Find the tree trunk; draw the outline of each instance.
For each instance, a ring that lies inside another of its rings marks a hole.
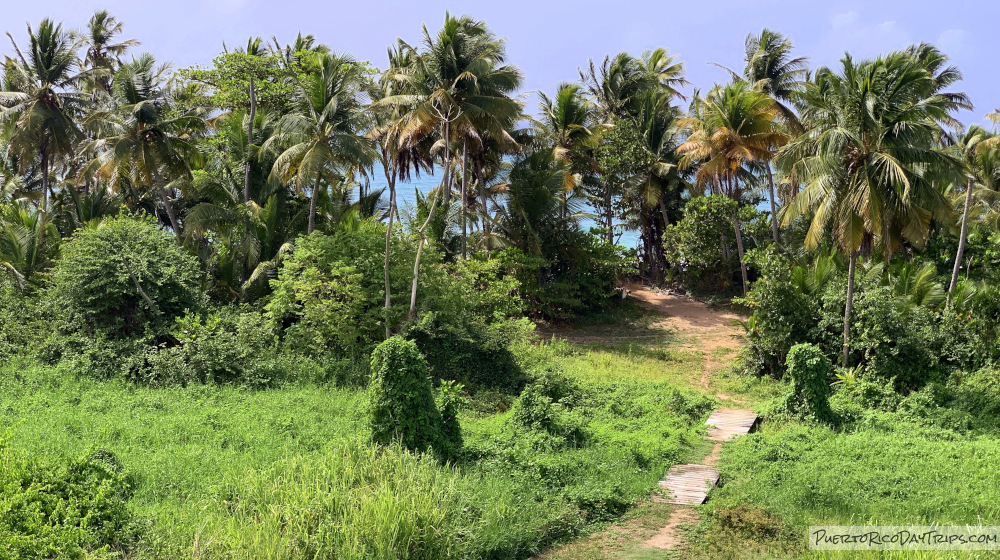
[[[391,288],[390,269],[391,239],[394,215],[396,206],[395,173],[390,172],[386,165],[384,169],[390,194],[388,222],[386,236],[386,246],[384,266],[385,296],[385,331],[386,341],[391,335],[389,321],[389,311],[391,307]]]
[[[41,150],[41,164],[42,184],[41,184],[43,193],[42,206],[42,211],[46,213],[48,209],[49,193],[49,165],[48,154],[46,150]]]
[[[314,230],[315,224],[315,219],[317,210],[318,196],[321,181],[321,177],[318,173],[316,182],[314,186],[310,202],[308,221],[307,234],[311,234]]]
[[[850,328],[851,314],[853,305],[855,272],[858,250],[851,253],[849,261],[848,280],[846,300],[843,330],[843,338],[842,363],[843,367],[849,367]]]
[[[450,203],[451,195],[450,167],[451,163],[450,144],[450,121],[446,120],[444,124],[444,141],[445,145],[443,178],[442,185],[444,189],[443,203],[446,207]]]
[[[771,211],[771,222],[773,238],[775,244],[779,243],[778,225],[776,215],[775,189],[774,184],[772,171],[770,162],[767,162],[766,168],[769,186],[769,191]]]
[[[481,190],[482,212],[482,221],[483,245],[487,258],[490,253],[489,241],[490,242],[491,229],[490,218],[488,210],[488,191],[482,177],[480,175],[477,181],[478,185]]]
[[[414,272],[411,290],[410,307],[408,316],[411,320],[416,318],[416,303],[419,273],[419,269],[423,247],[426,242],[425,232],[430,223],[435,210],[440,189],[432,197],[431,204],[427,217],[418,232],[420,238],[414,264]]]
[[[251,147],[253,143],[253,128],[256,112],[256,104],[255,83],[251,76],[249,85],[250,91],[250,107],[249,120],[247,130],[247,147],[243,198],[243,202],[249,202],[251,198]]]
[[[466,214],[467,202],[467,181],[468,177],[467,168],[468,159],[467,144],[467,140],[463,140],[463,151],[461,195],[461,209],[460,213],[461,221],[462,249],[462,259],[467,258],[467,218]]]
[[[743,294],[745,298],[748,293],[748,279],[747,268],[744,259],[744,251],[740,226],[738,218],[734,213],[733,218],[733,223],[738,252],[742,278]]]
[[[605,185],[607,186],[605,194],[605,204],[607,236],[607,241],[608,245],[612,245],[614,242],[613,227],[613,218],[612,195],[610,185]]]
[[[973,181],[970,177],[968,181],[960,232],[960,238],[948,291],[948,301],[946,305],[950,303],[951,294],[956,286],[966,243],[967,235],[968,218],[970,211],[973,188]]]
[[[159,194],[169,221],[179,243],[183,234],[180,223],[177,217],[171,201],[170,196],[166,188],[159,185],[158,177],[155,171],[149,171],[148,178],[152,186]]]

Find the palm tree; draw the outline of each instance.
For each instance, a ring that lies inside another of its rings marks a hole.
[[[434,151],[442,155],[442,180],[440,188],[434,193],[425,222],[417,231],[421,238],[414,265],[414,278],[411,290],[410,317],[415,317],[419,266],[426,230],[433,219],[439,192],[446,206],[450,201],[452,189],[452,143],[460,138],[467,149],[468,141],[478,142],[485,137],[512,139],[508,131],[521,115],[521,104],[510,96],[520,87],[521,73],[516,67],[506,64],[505,42],[494,35],[483,22],[464,16],[457,18],[447,14],[442,28],[434,37],[424,26],[423,51],[403,46],[417,54],[411,58],[411,64],[397,70],[390,78],[404,84],[402,93],[382,99],[381,104],[400,108],[404,111],[399,127],[400,143],[405,146],[415,146],[432,134],[437,134]]]
[[[99,10],[91,17],[81,38],[81,44],[86,50],[83,63],[89,73],[88,81],[98,87],[109,96],[112,92],[112,86],[113,74],[122,63],[122,58],[128,50],[140,44],[137,40],[129,39],[116,42],[116,37],[124,32],[124,25],[105,10]]]
[[[277,125],[275,134],[264,143],[262,150],[283,149],[275,161],[271,176],[285,182],[294,182],[300,191],[311,190],[307,234],[314,231],[319,196],[324,184],[332,185],[341,183],[345,169],[360,166],[370,166],[374,158],[372,142],[362,134],[363,119],[360,100],[362,66],[350,56],[325,54],[321,56],[319,71],[297,81],[296,112],[282,116]]]
[[[203,158],[195,143],[194,135],[206,129],[208,123],[194,110],[180,112],[173,109],[170,91],[164,86],[162,77],[166,67],[156,67],[155,58],[145,53],[121,67],[114,82],[113,95],[115,105],[112,109],[96,112],[88,118],[87,128],[99,138],[89,145],[86,152],[98,154],[82,171],[81,176],[89,176],[93,172],[108,181],[111,187],[123,190],[129,186],[142,185],[159,198],[170,225],[178,239],[182,239],[182,224],[175,210],[172,193],[178,184],[190,179],[192,166],[202,165]]]
[[[59,158],[72,154],[82,136],[75,119],[82,112],[85,102],[84,95],[72,90],[80,77],[75,44],[71,35],[49,19],[43,19],[36,33],[29,25],[27,55],[22,51],[9,33],[17,56],[16,60],[7,58],[4,63],[4,91],[0,91],[0,105],[4,106],[0,116],[6,130],[9,150],[19,156],[22,169],[37,162],[41,176],[41,209],[47,210],[51,187],[50,181],[52,168],[58,163]]]
[[[714,88],[704,99],[695,99],[690,116],[680,121],[690,132],[690,137],[676,149],[682,156],[680,164],[683,169],[698,166],[694,176],[700,186],[709,186],[715,193],[724,194],[740,204],[754,168],[774,157],[774,147],[783,143],[787,137],[777,125],[777,111],[771,98],[762,92],[751,89],[746,82],[738,81]],[[734,214],[732,219],[740,261],[744,295],[748,293],[748,277],[738,216]]]
[[[887,260],[903,238],[919,246],[927,238],[932,218],[947,221],[951,207],[926,175],[927,168],[940,172],[959,166],[952,157],[933,148],[942,134],[942,125],[956,109],[969,106],[963,95],[943,93],[934,73],[911,52],[904,51],[858,64],[849,55],[842,58],[840,73],[822,67],[804,89],[799,109],[808,130],[784,148],[777,159],[779,166],[805,180],[804,189],[786,206],[783,220],[786,225],[797,216],[812,215],[806,238],[807,249],[818,245],[826,228],[831,228],[836,245],[849,257],[842,360],[845,367],[849,360],[851,311],[853,302],[856,261],[859,253],[870,254],[876,245],[882,245]]]
[[[750,83],[754,89],[764,92],[773,99],[778,112],[778,116],[791,133],[799,134],[803,131],[797,116],[788,104],[796,93],[801,90],[801,84],[808,74],[806,57],[792,57],[791,53],[793,45],[790,39],[779,33],[765,28],[756,36],[752,34],[747,36],[745,46],[745,66],[742,77]],[[765,162],[769,189],[772,235],[775,243],[779,243],[777,211],[775,199],[775,190],[771,160]]]
[[[60,236],[48,213],[23,202],[0,206],[0,268],[13,277],[22,291],[28,290],[35,275],[49,266],[55,258],[58,252]]]
[[[591,144],[594,138],[595,118],[593,106],[581,93],[581,86],[577,84],[562,83],[558,86],[554,99],[540,93],[540,116],[536,122],[536,135],[541,143],[551,147],[555,158],[570,163],[571,173],[566,174],[567,182],[564,186],[563,203],[565,215],[569,195],[578,181],[574,176],[582,171],[580,162],[583,154],[578,153],[578,149]]]

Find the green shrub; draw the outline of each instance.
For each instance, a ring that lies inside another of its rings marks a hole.
[[[102,331],[110,338],[134,336],[147,332],[158,333],[167,328],[188,309],[197,309],[203,304],[203,295],[200,290],[202,275],[197,258],[178,245],[173,235],[156,227],[151,218],[119,216],[105,220],[98,228],[80,230],[63,246],[62,257],[55,266],[49,296],[54,312],[63,318],[62,330]]]
[[[131,484],[114,455],[107,451],[98,450],[77,459],[48,464],[38,461],[12,448],[4,435],[0,441],[0,559],[11,560],[38,558],[119,558],[133,547],[138,536],[137,528],[127,504],[131,491]]]
[[[458,417],[458,409],[467,401],[463,395],[463,385],[448,381],[440,383],[436,395],[436,404],[441,416],[442,422],[440,430],[440,437],[438,448],[439,455],[448,460],[453,460],[459,457],[464,444],[461,427]]]
[[[822,422],[832,423],[835,419],[829,404],[830,388],[829,384],[833,366],[829,359],[816,346],[808,344],[797,344],[789,351],[786,362],[788,375],[792,380],[792,392],[787,401],[790,410],[804,414]]]
[[[168,333],[175,344],[162,347],[149,357],[149,366],[143,372],[141,381],[154,385],[201,383],[233,383],[256,387],[273,385],[293,377],[292,364],[293,357],[280,355],[275,343],[276,337],[270,325],[259,313],[237,308],[224,308],[221,313],[213,313],[203,316],[190,314],[177,318],[174,326]]]
[[[13,282],[4,275],[0,275],[0,361],[7,360],[18,354],[22,353],[36,340],[43,337],[47,328],[45,322],[38,320],[36,301],[23,295]]]
[[[372,355],[369,393],[369,425],[373,442],[384,444],[399,443],[410,450],[422,452],[441,444],[442,417],[435,404],[432,384],[428,375],[426,362],[414,343],[398,337],[393,337],[378,345]]]
[[[317,232],[297,239],[294,250],[284,261],[276,279],[271,282],[274,293],[266,308],[269,317],[281,331],[287,346],[298,352],[314,356],[368,356],[378,342],[385,339],[386,320],[394,330],[404,322],[408,312],[415,246],[412,240],[401,235],[393,239],[390,260],[390,282],[394,301],[387,313],[385,308],[384,283],[385,225],[367,220],[354,229],[339,230],[331,236]],[[424,252],[418,296],[421,309],[436,309],[450,304],[435,295],[447,292],[448,281],[433,249]]]
[[[526,319],[516,321],[504,319],[488,324],[474,317],[458,323],[449,323],[439,314],[432,312],[424,315],[405,330],[405,337],[415,342],[429,364],[431,375],[438,379],[457,381],[468,385],[474,390],[482,388],[515,393],[523,387],[526,376],[510,347],[517,339],[531,339],[534,324]]]

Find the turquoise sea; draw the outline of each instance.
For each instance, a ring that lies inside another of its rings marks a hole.
[[[401,183],[397,185],[397,203],[403,215],[412,211],[416,200],[415,191],[420,191],[423,195],[440,184],[440,177],[430,174],[421,174],[419,178],[414,176],[409,183]],[[636,248],[639,243],[639,232],[634,230],[626,230],[621,235],[618,243],[628,248]],[[380,168],[376,168],[371,184],[372,189],[384,188],[386,184]],[[581,225],[585,229],[595,225],[595,221],[587,219]]]

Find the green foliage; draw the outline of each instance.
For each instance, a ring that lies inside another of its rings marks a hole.
[[[614,303],[616,282],[626,275],[630,267],[626,252],[620,247],[608,245],[592,233],[575,232],[564,234],[572,238],[572,251],[568,257],[558,256],[550,259],[542,256],[528,254],[514,248],[506,249],[495,256],[502,269],[517,279],[520,287],[520,294],[526,305],[528,314],[534,317],[561,320],[597,312]]]
[[[665,255],[670,266],[669,274],[694,290],[720,291],[729,285],[738,266],[732,218],[738,207],[736,201],[721,195],[713,195],[705,197],[695,197],[687,203],[683,219],[666,227],[663,235]]]
[[[37,303],[34,299],[25,297],[10,279],[0,277],[0,361],[4,361],[24,352],[36,339],[37,341],[46,325],[37,318]]]
[[[386,312],[384,305],[384,277],[385,225],[364,221],[357,229],[340,230],[331,235],[316,233],[299,238],[292,253],[284,260],[277,279],[272,282],[273,294],[266,306],[267,315],[280,329],[286,346],[305,355],[318,356],[343,354],[358,356],[369,354],[376,341],[384,339]],[[388,322],[394,328],[405,319],[409,300],[401,295],[409,293],[415,250],[412,241],[397,236],[393,241],[393,252],[390,259],[390,278],[394,299],[388,314]],[[440,269],[436,268],[432,251],[425,251],[421,268],[422,289],[417,300],[426,306],[437,301],[432,295],[444,285]]]
[[[233,383],[256,387],[278,384],[293,377],[293,371],[302,367],[301,361],[293,367],[294,357],[278,355],[275,333],[260,313],[235,308],[204,316],[190,315],[179,317],[168,335],[176,341],[174,346],[163,347],[150,357],[149,367],[144,370],[141,381],[154,385],[201,383]]]
[[[399,443],[409,450],[421,452],[441,445],[442,418],[434,399],[432,383],[428,375],[426,362],[414,343],[398,337],[392,337],[377,346],[373,353],[371,366],[372,376],[368,390],[369,400],[369,424],[372,441],[382,444]]]
[[[104,450],[97,450],[75,459],[44,462],[11,447],[9,432],[0,438],[0,524],[0,559],[11,560],[34,558],[84,558],[103,559],[120,558],[134,547],[138,536],[138,525],[127,505],[132,490],[130,481],[114,454]]]
[[[797,344],[789,351],[786,362],[788,374],[792,381],[792,392],[788,399],[787,404],[790,410],[804,414],[821,422],[833,423],[834,416],[829,404],[830,384],[830,377],[834,367],[829,359],[815,346],[807,344]]]
[[[108,218],[97,228],[79,230],[63,249],[63,256],[58,262],[53,273],[52,286],[48,296],[53,309],[62,319],[60,328],[66,331],[80,329],[86,332],[101,332],[111,339],[163,331],[188,309],[197,309],[203,304],[203,297],[200,291],[202,276],[197,260],[178,245],[171,234],[157,228],[151,220],[126,216]]]
[[[534,324],[527,320],[503,320],[488,324],[481,321],[472,321],[456,324],[446,323],[437,313],[427,313],[406,328],[405,337],[414,341],[429,363],[431,375],[438,379],[452,380],[467,384],[474,389],[485,388],[514,393],[524,385],[525,375],[510,346],[520,340],[531,339]]]
[[[260,108],[264,110],[279,111],[288,111],[294,87],[286,78],[294,74],[282,66],[280,58],[276,56],[239,52],[226,52],[216,57],[211,68],[206,69],[196,67],[181,69],[179,73],[182,78],[208,87],[210,91],[207,100],[211,105],[225,110],[246,109],[250,108],[250,80],[254,80],[255,94]]]

